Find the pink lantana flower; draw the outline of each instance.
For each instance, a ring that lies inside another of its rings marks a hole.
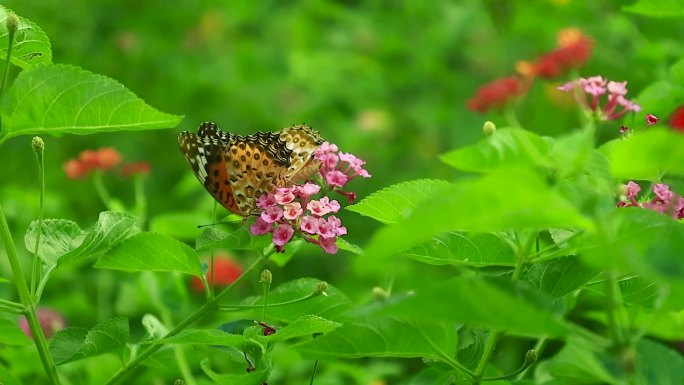
[[[340,202],[318,194],[333,191],[345,195],[351,203],[356,197],[356,193],[341,190],[349,181],[357,177],[368,178],[372,176],[363,167],[364,161],[352,154],[339,152],[338,146],[325,141],[317,150],[313,157],[320,163],[320,169],[314,180],[308,180],[302,184],[278,188],[272,193],[264,194],[258,198],[257,207],[262,211],[250,227],[250,234],[261,235],[272,233],[272,241],[277,252],[283,252],[286,244],[296,237],[319,246],[327,253],[334,253],[338,252],[337,238],[347,234],[347,228],[343,226],[341,220],[332,214],[337,213],[341,208]]]
[[[640,202],[636,201],[636,196],[641,190],[640,186],[632,181],[623,186],[625,190],[625,196],[627,200],[619,200],[616,205],[618,207],[640,207],[656,211],[670,216],[675,219],[680,219],[684,218],[684,197],[681,196],[671,191],[668,185],[660,183],[653,186],[652,191],[654,196],[651,200]]]
[[[655,115],[651,114],[647,114],[645,117],[647,123],[647,127],[649,127],[656,124],[658,122],[658,118]]]
[[[620,118],[630,111],[637,112],[641,109],[639,105],[630,100],[625,97],[627,93],[627,81],[621,82],[609,81],[600,76],[576,79],[557,88],[566,92],[574,92],[576,102],[589,111],[593,112],[600,120],[615,120]],[[607,94],[605,102],[601,105],[602,96]]]

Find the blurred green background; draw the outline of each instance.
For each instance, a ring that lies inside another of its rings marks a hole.
[[[230,2],[222,1],[7,0],[2,4],[39,25],[51,39],[54,62],[72,64],[118,80],[153,106],[165,112],[186,115],[178,129],[131,133],[109,133],[86,136],[46,137],[46,218],[69,218],[88,228],[104,208],[90,180],[69,180],[62,165],[83,150],[114,146],[128,162],[146,161],[152,166],[144,187],[148,201],[148,226],[191,242],[198,231],[193,226],[210,222],[213,202],[194,177],[178,149],[176,137],[181,130],[194,130],[203,121],[215,121],[223,130],[241,134],[272,130],[304,122],[320,131],[325,139],[366,160],[371,179],[353,181],[349,187],[361,198],[396,182],[419,178],[455,179],[461,176],[438,161],[438,154],[482,138],[481,125],[487,119],[506,126],[502,115],[479,115],[466,109],[466,101],[482,85],[500,77],[514,75],[517,61],[531,60],[556,48],[556,34],[564,28],[577,27],[594,40],[594,51],[586,67],[576,73],[581,76],[602,75],[614,80],[628,80],[632,97],[653,81],[664,78],[670,65],[684,56],[684,25],[676,20],[658,20],[622,12],[623,0],[576,1],[529,1],[487,0],[437,1],[399,0],[339,1],[327,0]],[[0,199],[19,245],[27,225],[38,216],[38,181],[29,136],[10,140],[0,151]],[[276,274],[276,283],[305,275],[328,280],[353,297],[369,298],[371,286],[383,284],[384,277],[376,277],[361,285],[349,272],[350,253],[328,256],[311,247]],[[571,106],[560,106],[548,97],[550,90],[571,77],[551,81],[537,80],[518,107],[518,118],[526,128],[553,136],[578,126],[578,112]],[[62,278],[83,277],[83,283],[54,277],[45,295],[45,302],[66,311],[69,323],[87,325],[112,315],[87,311],[96,300],[88,293],[87,268],[65,272]],[[349,230],[348,240],[363,246],[378,225],[355,214],[343,211],[340,215]],[[133,183],[113,173],[104,178],[110,192],[127,206],[133,206]],[[605,137],[617,136],[618,124],[611,124]],[[80,299],[59,297],[81,290]],[[0,269],[6,277],[9,270],[3,257]],[[113,283],[109,293],[99,295],[118,297]],[[20,247],[27,261],[30,254]],[[133,282],[139,278],[123,275]]]

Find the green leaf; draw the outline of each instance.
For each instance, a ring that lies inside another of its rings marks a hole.
[[[148,270],[153,271],[178,272],[197,276],[202,276],[201,266],[198,256],[192,248],[164,234],[152,233],[140,233],[120,243],[106,254],[99,258],[94,267],[127,271],[131,272]]]
[[[446,357],[452,357],[456,354],[457,338],[456,328],[453,324],[445,323],[414,322],[395,317],[373,317],[348,323],[325,335],[314,338],[309,341],[295,345],[295,349],[302,352],[305,356],[318,359],[323,358],[397,357],[423,357],[442,361]]]
[[[201,229],[197,228],[197,224],[204,224],[208,223],[207,216],[201,214],[197,211],[175,211],[156,215],[150,219],[149,227],[149,231],[159,233],[163,233],[181,240],[195,240],[201,233]]]
[[[268,340],[272,342],[278,341],[282,341],[305,336],[312,337],[313,334],[321,333],[326,334],[341,326],[342,324],[313,315],[305,315],[298,318],[293,322],[286,326],[280,329],[278,329],[276,333],[268,336]]]
[[[54,336],[50,344],[50,351],[56,365],[67,363],[110,352],[114,352],[121,354],[128,340],[129,334],[128,320],[122,317],[118,317],[101,323],[89,330],[84,328],[71,327],[58,331]]]
[[[509,245],[498,237],[491,234],[471,234],[456,232],[447,232],[438,235],[431,240],[401,253],[407,256],[425,263],[434,265],[457,264],[472,266],[513,266],[515,262],[514,254]]]
[[[3,366],[1,364],[0,367],[0,379],[2,379],[2,384],[5,385],[22,385],[22,383],[15,377],[16,376]]]
[[[655,18],[679,18],[684,17],[684,3],[680,0],[638,0],[636,3],[621,7],[624,11]]]
[[[591,266],[603,269],[613,267],[625,271],[635,271],[642,275],[657,280],[681,285],[684,284],[684,260],[681,256],[681,246],[684,242],[684,222],[677,221],[667,216],[648,209],[633,207],[617,209],[605,220],[610,224],[608,236],[595,234],[579,240],[584,250],[581,254],[584,262]]]
[[[242,350],[246,341],[243,335],[228,333],[218,329],[188,329],[190,330],[185,330],[174,336],[162,339],[149,341],[145,341],[144,344],[195,344],[214,345],[231,346]]]
[[[549,140],[529,131],[515,128],[503,128],[498,130],[492,135],[474,145],[463,147],[445,154],[440,157],[443,162],[459,170],[471,172],[488,172],[503,166],[510,167],[514,165],[519,165],[549,167],[551,163],[549,158],[550,146]]]
[[[214,248],[223,248],[235,250],[243,249],[250,250],[259,250],[271,244],[271,236],[253,236],[249,230],[249,226],[246,222],[239,227],[230,229],[226,231],[216,226],[206,228],[197,239],[195,248],[199,251]]]
[[[383,312],[416,320],[453,323],[460,322],[471,326],[507,330],[510,334],[536,337],[564,335],[569,331],[563,321],[550,313],[552,302],[540,293],[532,290],[521,282],[513,283],[507,280],[498,280],[486,279],[482,276],[474,277],[462,276],[446,280],[435,285],[414,288],[415,293],[387,306]]]
[[[174,127],[181,121],[182,117],[163,113],[151,107],[119,83],[102,75],[97,75],[76,67],[67,65],[47,65],[32,68],[22,71],[3,97],[0,107],[3,129],[0,133],[0,141],[19,135],[36,135],[89,134],[108,131],[134,130],[144,130]]]
[[[2,344],[21,346],[29,346],[33,344],[27,335],[21,330],[16,321],[5,319],[0,318],[0,336],[2,336]]]
[[[287,323],[293,323],[300,317],[313,314],[329,320],[340,321],[346,318],[345,313],[351,309],[351,302],[346,296],[330,284],[327,290],[327,296],[318,295],[306,300],[280,306],[269,307],[268,312],[269,319]],[[320,281],[312,278],[304,278],[287,282],[271,290],[268,301],[269,304],[283,303],[308,297],[317,290]],[[243,305],[257,305],[263,303],[261,295],[247,298],[240,303]],[[261,316],[261,308],[245,311],[245,318],[256,319]]]
[[[22,68],[28,68],[39,65],[48,64],[52,62],[52,54],[50,41],[45,33],[36,24],[25,18],[19,17],[19,24],[14,39],[14,45],[12,51],[11,63]],[[12,11],[0,5],[0,59],[4,62],[7,56],[7,49],[9,41],[9,34],[5,24],[8,14]]]
[[[350,242],[342,238],[337,238],[337,244],[340,250],[342,250],[350,252],[358,255],[363,254],[363,250],[357,245]]]
[[[561,351],[550,359],[539,364],[535,373],[537,383],[542,384],[594,384],[598,383],[616,385],[621,382],[617,381],[606,367],[604,363],[606,358],[603,354],[596,352],[585,346],[571,339],[561,350]]]
[[[458,329],[458,347],[457,358],[460,363],[469,368],[474,370],[477,366],[483,354],[487,338],[489,334],[486,329],[464,326]]]
[[[485,233],[515,229],[538,229],[551,227],[592,228],[593,223],[579,214],[572,205],[553,190],[537,175],[528,170],[512,169],[493,172],[480,178],[459,181],[433,195],[417,207],[410,216],[401,222],[384,228],[377,232],[366,249],[366,254],[377,259],[385,258],[419,243],[424,242],[441,233],[449,231],[465,231]],[[540,205],[554,209],[541,210]]]
[[[75,222],[61,219],[44,219],[41,233],[39,255],[43,263],[44,275],[40,284],[44,284],[49,277],[49,273],[59,265],[77,259],[101,255],[120,242],[138,231],[135,226],[136,218],[128,214],[113,212],[101,212],[97,221],[90,231],[84,233]],[[30,252],[34,251],[38,227],[38,221],[33,221],[30,225],[24,239],[25,246]]]
[[[425,179],[399,183],[383,189],[372,194],[356,204],[347,207],[348,210],[364,215],[386,224],[396,223],[407,217],[419,203],[443,188],[451,184],[443,180]]]
[[[272,369],[272,364],[268,357],[264,356],[255,363],[255,370],[252,372],[245,372],[245,367],[236,368],[228,373],[224,374],[214,372],[208,359],[204,359],[200,362],[200,366],[203,372],[212,380],[216,383],[222,385],[263,385],[268,379],[268,377]]]
[[[652,128],[645,131],[637,132],[626,139],[615,140],[605,144],[601,149],[608,157],[612,171],[616,178],[623,179],[633,179],[658,181],[666,171],[672,175],[684,175],[684,152],[671,150],[684,147],[684,136],[674,131],[658,128]]]
[[[637,383],[650,384],[680,384],[684,383],[684,359],[681,355],[667,347],[655,342],[646,339],[642,339],[637,342],[637,354],[636,363],[638,380]]]
[[[555,298],[559,298],[582,287],[598,274],[599,272],[587,266],[583,263],[575,256],[569,256],[552,260],[547,262],[534,264],[525,274],[525,280],[532,283],[537,288]]]
[[[433,367],[429,367],[416,374],[416,375],[404,382],[399,383],[402,385],[423,385],[427,384],[434,385],[450,385],[455,383],[456,375],[452,370],[445,370]]]
[[[669,77],[671,82],[679,86],[684,86],[684,59],[681,59],[671,66],[669,72]]]

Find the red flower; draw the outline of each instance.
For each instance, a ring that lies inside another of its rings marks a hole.
[[[213,287],[219,287],[228,286],[238,279],[243,272],[242,267],[235,261],[225,255],[217,255],[214,259],[214,278]],[[192,289],[198,292],[203,292],[204,288],[201,279],[193,276],[191,284]],[[208,283],[211,281],[212,270],[210,265],[206,275],[206,279]]]
[[[135,163],[129,163],[122,166],[121,171],[122,176],[126,177],[130,177],[136,174],[148,174],[150,171],[150,167],[149,163],[145,162],[137,162]]]
[[[106,171],[119,164],[122,158],[119,152],[113,148],[109,147],[96,150],[85,150],[80,153],[78,159],[71,159],[64,164],[65,172],[70,179],[79,179],[85,177],[92,171],[96,169]]]
[[[559,32],[557,38],[558,44],[558,48],[550,52],[543,55],[534,61],[530,62],[523,61],[518,63],[516,67],[519,73],[525,76],[536,76],[547,79],[559,77],[569,72],[570,70],[584,66],[592,54],[593,46],[592,40],[576,28],[567,28]]]
[[[668,124],[674,129],[678,131],[684,132],[684,105],[678,107],[673,111],[668,120]]]
[[[512,75],[511,77],[501,78],[494,81],[483,86],[477,91],[476,95],[467,101],[467,106],[470,110],[481,113],[485,113],[492,108],[501,108],[512,99],[522,94],[526,91],[527,87],[521,79]]]

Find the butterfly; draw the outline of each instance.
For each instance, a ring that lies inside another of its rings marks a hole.
[[[256,204],[259,197],[276,189],[304,181],[319,170],[321,163],[313,157],[316,151],[323,141],[319,133],[307,125],[298,125],[287,127],[275,132],[258,132],[252,135],[242,136],[221,131],[214,122],[204,122],[199,127],[197,134],[186,131],[180,133],[178,139],[180,149],[197,178],[211,195],[225,208],[238,215],[243,217],[259,213]]]

